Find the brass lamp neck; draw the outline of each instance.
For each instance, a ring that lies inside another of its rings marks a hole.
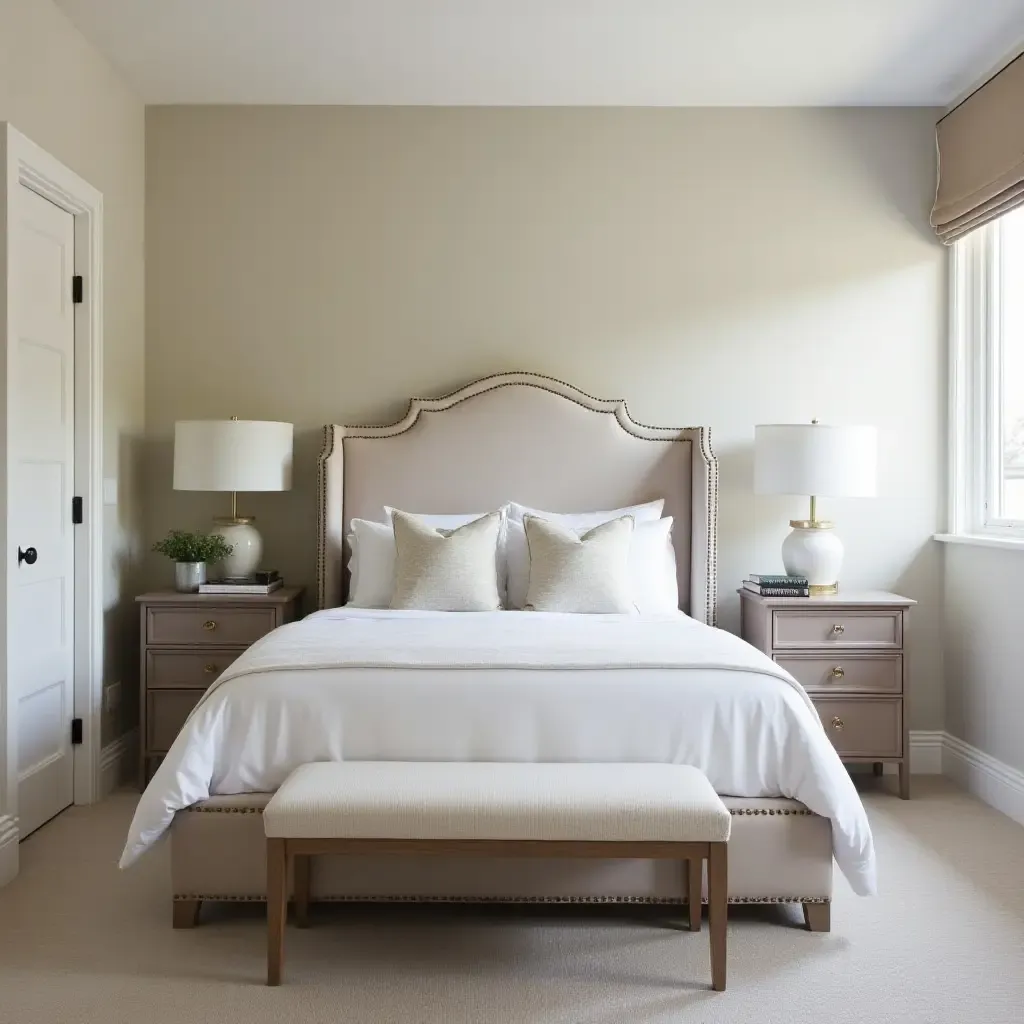
[[[244,525],[253,523],[256,517],[250,516],[239,516],[237,512],[237,497],[236,492],[231,492],[231,515],[226,517],[215,517],[214,520],[217,524],[222,526],[231,525]]]
[[[829,521],[819,520],[817,514],[817,497],[813,495],[810,498],[809,518],[806,520],[790,520],[790,526],[794,528],[803,529],[810,529],[829,530],[833,528],[833,523]]]

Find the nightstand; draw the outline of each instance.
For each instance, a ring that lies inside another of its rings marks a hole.
[[[143,594],[136,599],[140,606],[141,634],[140,701],[140,786],[145,786],[189,715],[212,682],[257,639],[281,625],[297,618],[302,587],[283,587],[266,596],[241,595],[229,596],[168,591]]]
[[[741,634],[744,639],[765,653],[803,684],[813,702],[829,737],[845,763],[873,763],[875,774],[880,774],[886,761],[898,765],[900,797],[908,799],[910,782],[906,683],[909,678],[905,643],[910,609],[916,601],[886,592],[848,592],[826,597],[794,598],[764,597],[741,588]]]

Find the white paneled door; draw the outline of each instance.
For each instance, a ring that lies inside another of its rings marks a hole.
[[[26,836],[73,802],[73,760],[71,742],[74,688],[74,536],[71,514],[74,480],[74,308],[72,304],[72,277],[74,273],[74,216],[21,185],[11,225],[13,294],[9,295],[14,329],[9,357],[10,544],[9,621],[8,660],[17,745],[18,805],[21,837]]]

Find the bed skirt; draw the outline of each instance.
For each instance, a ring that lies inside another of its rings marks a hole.
[[[673,862],[626,860],[532,860],[423,857],[381,858],[353,857],[315,857],[312,869],[312,893],[315,900],[439,902],[681,903],[686,901],[682,871]],[[832,895],[832,854],[831,823],[793,800],[722,797],[734,817],[729,853],[729,899],[731,903],[829,902]],[[265,840],[261,815],[271,793],[213,797],[177,813],[171,829],[172,886],[175,901],[260,901],[266,898]]]

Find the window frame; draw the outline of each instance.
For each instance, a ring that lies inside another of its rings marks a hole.
[[[1004,312],[1000,294],[1003,242],[1002,224],[998,218],[957,241],[950,249],[950,358],[949,529],[954,538],[970,537],[999,539],[1024,545],[1024,521],[989,514],[989,509],[1002,508],[1000,491],[1003,481],[1003,379],[1000,370]]]

